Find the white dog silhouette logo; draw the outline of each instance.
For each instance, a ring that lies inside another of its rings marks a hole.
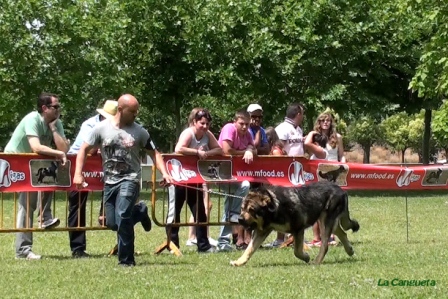
[[[410,185],[413,172],[413,170],[411,169],[404,169],[402,170],[401,170],[399,175],[397,178],[396,182],[398,187],[408,186]]]
[[[295,161],[291,163],[288,170],[288,177],[290,181],[294,186],[303,185],[305,184],[305,181],[303,177],[303,167],[301,163],[296,161]]]
[[[0,160],[0,187],[10,187],[11,185],[11,180],[9,175],[10,171],[10,165],[8,161],[1,159]]]
[[[168,171],[171,175],[175,181],[188,181],[189,178],[196,177],[196,172],[189,170],[183,168],[182,164],[179,160],[175,159],[171,159],[166,162],[166,167]]]

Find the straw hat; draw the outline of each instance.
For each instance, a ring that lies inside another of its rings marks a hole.
[[[99,108],[98,107],[97,112],[107,119],[109,119],[113,117],[117,112],[118,102],[113,100],[107,100],[104,104],[103,108]]]

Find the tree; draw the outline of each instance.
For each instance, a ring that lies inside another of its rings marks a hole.
[[[39,92],[47,91],[59,94],[63,107],[64,122],[68,137],[73,138],[79,129],[79,125],[87,115],[93,115],[98,103],[105,98],[114,96],[127,89],[128,71],[125,64],[121,63],[118,55],[120,46],[115,44],[127,21],[120,16],[120,5],[118,1],[65,1],[47,0],[43,1],[1,0],[0,23],[0,33],[2,40],[0,47],[0,96],[4,99],[2,112],[4,117],[6,132],[10,133],[21,117],[34,108]],[[7,140],[10,136],[2,136],[3,140]]]
[[[357,143],[361,146],[364,151],[363,163],[370,163],[370,149],[373,144],[381,140],[382,133],[381,128],[376,120],[368,116],[362,116],[357,120],[353,121],[348,128],[348,139]]]
[[[435,141],[437,146],[445,150],[445,153],[448,153],[448,127],[447,123],[448,117],[448,102],[444,101],[440,108],[438,110],[434,111],[434,115],[431,128],[434,136]]]
[[[402,163],[405,163],[405,152],[411,145],[409,124],[411,120],[410,116],[406,112],[401,112],[388,117],[381,123],[382,130],[384,139],[384,143],[394,150],[401,153],[401,157]]]

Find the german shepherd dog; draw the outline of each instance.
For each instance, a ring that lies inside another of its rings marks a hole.
[[[49,176],[53,177],[53,181],[56,183],[58,182],[57,179],[57,174],[58,164],[56,161],[52,161],[49,167],[41,168],[39,168],[37,173],[36,176],[38,177],[37,182],[38,183],[43,183],[43,179],[47,176]]]
[[[348,194],[335,184],[327,181],[321,181],[297,188],[291,188],[276,186],[261,187],[249,191],[248,195],[243,199],[239,223],[244,226],[253,229],[251,241],[243,255],[237,261],[231,261],[232,266],[241,266],[247,263],[255,251],[273,230],[292,234],[294,238],[294,255],[307,263],[311,260],[309,256],[303,249],[305,229],[312,226],[318,220],[320,224],[322,245],[314,263],[319,264],[323,261],[328,249],[328,243],[331,233],[336,234],[342,243],[346,252],[351,257],[355,252],[344,231],[351,229],[354,233],[360,229],[357,221],[350,218],[348,207]]]
[[[340,165],[337,169],[329,171],[325,173],[322,173],[320,170],[318,173],[320,177],[330,182],[336,182],[337,179],[341,173],[345,171],[345,167],[342,165]]]

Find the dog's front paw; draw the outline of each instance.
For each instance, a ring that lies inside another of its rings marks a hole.
[[[234,261],[230,261],[230,263],[231,265],[236,267],[241,266],[242,266],[246,263],[241,262],[238,260]]]
[[[307,263],[309,263],[310,259],[310,258],[309,254],[304,252],[302,258],[303,261]]]

